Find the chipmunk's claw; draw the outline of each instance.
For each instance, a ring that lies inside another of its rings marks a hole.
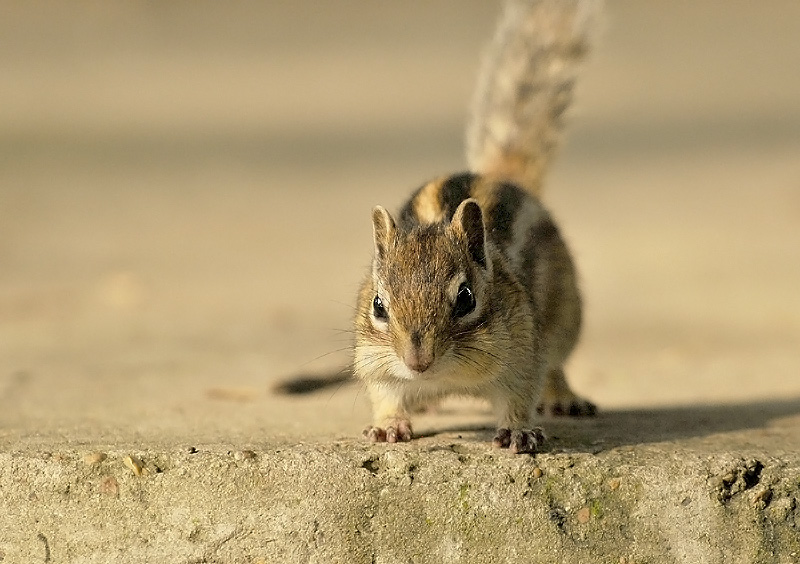
[[[404,420],[397,420],[390,423],[384,427],[370,426],[364,430],[363,434],[371,443],[384,442],[392,443],[401,442],[407,442],[412,439],[413,435],[410,423]]]
[[[536,428],[529,430],[503,428],[499,428],[493,440],[493,446],[497,448],[508,448],[511,453],[518,454],[527,453],[532,454],[538,451],[545,441],[545,437],[541,428]]]

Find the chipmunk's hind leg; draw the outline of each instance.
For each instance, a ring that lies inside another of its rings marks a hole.
[[[577,417],[596,416],[598,407],[593,403],[576,395],[570,388],[566,380],[563,369],[559,368],[552,370],[548,373],[539,404],[536,409],[538,414],[552,416],[573,416]]]

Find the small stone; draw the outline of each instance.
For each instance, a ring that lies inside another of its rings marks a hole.
[[[532,472],[533,476],[533,477],[537,479],[542,477],[543,473],[542,469],[539,467],[535,467]]]
[[[102,452],[93,452],[85,455],[83,458],[84,463],[88,465],[95,465],[100,463],[107,459],[107,455]]]
[[[591,512],[590,507],[586,506],[577,511],[576,517],[579,524],[586,524],[589,520],[591,516]]]
[[[100,485],[100,493],[113,497],[117,497],[119,494],[119,486],[118,482],[115,477],[111,476],[107,476],[101,480]]]
[[[142,461],[132,456],[127,456],[123,459],[123,463],[137,476],[141,476],[143,472],[144,465]]]
[[[788,520],[792,515],[798,505],[792,497],[781,497],[770,503],[768,510],[769,519],[774,521],[781,522]]]
[[[255,388],[244,387],[244,388],[223,387],[221,388],[211,388],[206,390],[206,395],[209,399],[242,403],[253,401],[258,397],[259,393]]]
[[[690,505],[692,501],[690,497],[686,497],[681,501],[681,505],[685,507],[686,506]]]
[[[770,503],[772,496],[772,489],[765,487],[754,492],[752,497],[752,501],[753,505],[764,507]]]
[[[96,290],[96,295],[101,304],[111,309],[121,311],[132,311],[144,304],[146,297],[146,292],[141,280],[135,273],[126,271],[115,271],[107,274],[100,282]]]
[[[191,446],[187,448],[187,453],[190,454],[196,454],[198,451],[196,447],[192,446]]]
[[[608,486],[611,491],[616,491],[619,487],[621,483],[619,479],[618,478],[614,478],[610,480],[609,479]]]
[[[256,454],[254,451],[247,449],[241,451],[237,451],[234,455],[235,460],[240,461],[245,460],[250,461],[255,460]]]

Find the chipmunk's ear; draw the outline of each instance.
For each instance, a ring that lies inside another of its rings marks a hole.
[[[386,256],[390,242],[395,236],[396,229],[394,220],[386,209],[379,205],[374,207],[372,212],[373,230],[375,250],[375,256],[378,261],[383,260]]]
[[[455,212],[451,222],[451,228],[460,236],[466,240],[469,252],[474,261],[484,268],[488,266],[485,242],[485,230],[482,211],[476,200],[472,199],[465,199],[458,207]]]

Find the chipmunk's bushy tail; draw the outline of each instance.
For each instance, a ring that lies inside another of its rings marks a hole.
[[[467,132],[467,158],[470,169],[474,172],[515,182],[535,195],[539,195],[543,175],[561,139],[565,111],[571,101],[577,68],[585,55],[600,11],[601,0],[507,0],[494,37],[484,58]]]

